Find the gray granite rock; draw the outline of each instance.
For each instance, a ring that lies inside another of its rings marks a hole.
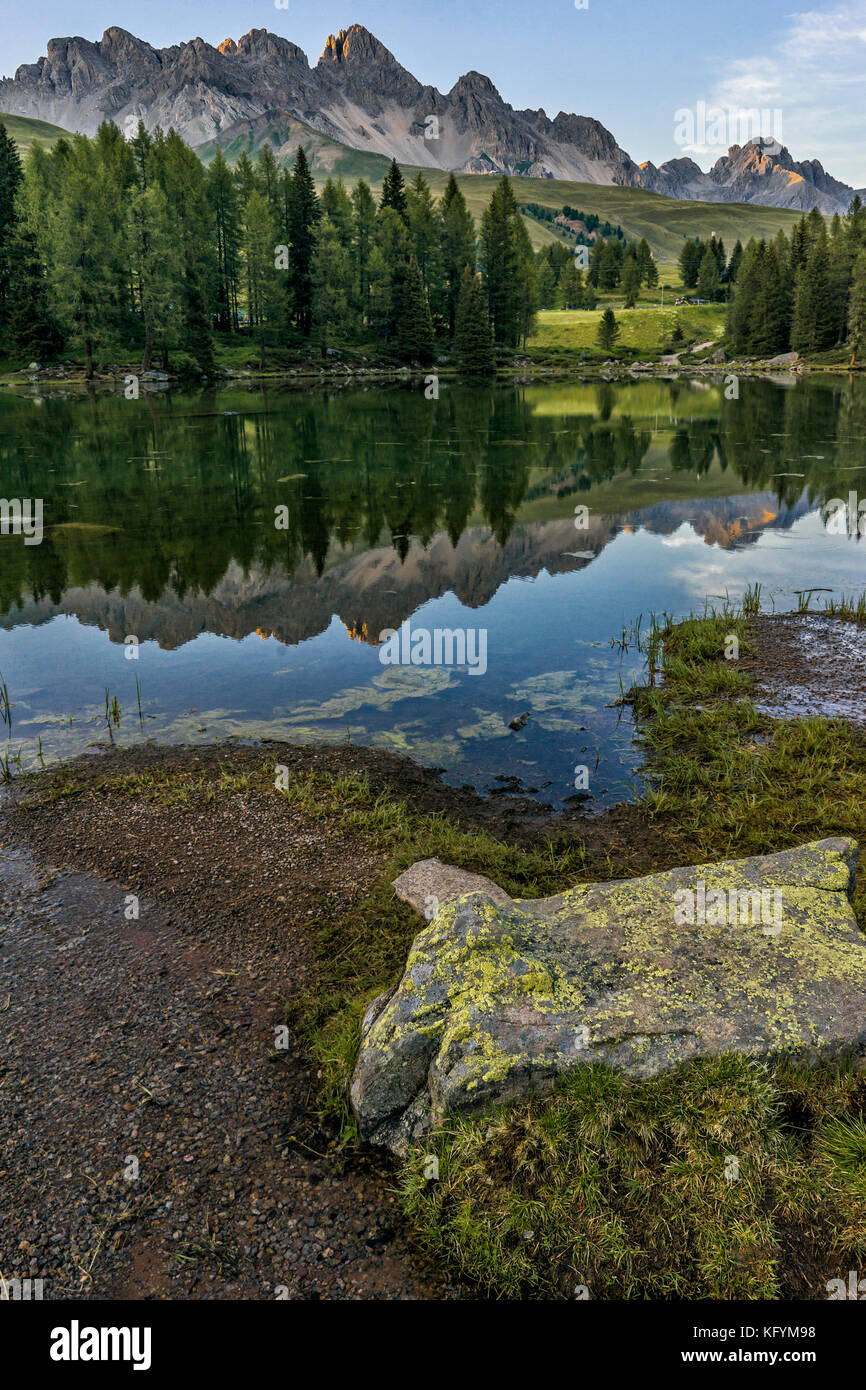
[[[858,847],[851,839],[829,839],[784,852],[742,860],[680,868],[638,879],[582,884],[548,899],[514,901],[491,881],[430,859],[414,865],[396,880],[397,893],[431,919],[415,939],[397,989],[377,999],[367,1012],[351,1093],[363,1139],[401,1151],[438,1120],[541,1092],[574,1068],[599,1061],[644,1078],[694,1057],[733,1050],[760,1058],[784,1053],[813,1058],[866,1050],[866,941],[857,927],[851,905]]]

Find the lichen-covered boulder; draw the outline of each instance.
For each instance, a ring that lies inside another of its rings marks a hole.
[[[413,866],[395,882],[399,895],[433,918],[415,939],[397,989],[375,1000],[366,1014],[351,1095],[363,1139],[401,1151],[440,1118],[541,1092],[576,1067],[599,1061],[644,1078],[690,1058],[730,1050],[761,1057],[784,1053],[813,1058],[866,1050],[866,940],[857,927],[851,905],[858,847],[851,839],[829,839],[777,854],[680,868],[639,879],[580,885],[550,899],[513,901],[496,884],[430,859]]]

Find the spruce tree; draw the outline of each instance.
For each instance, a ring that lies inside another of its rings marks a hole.
[[[866,248],[858,254],[855,261],[848,307],[848,342],[852,350],[852,365],[856,364],[858,357],[862,357],[866,349]]]
[[[304,337],[309,337],[312,329],[313,265],[317,229],[321,216],[319,201],[303,148],[299,145],[294,161],[286,209],[287,229],[290,251],[289,283],[292,320]]]
[[[63,338],[50,306],[46,276],[38,254],[35,238],[24,223],[19,223],[9,243],[9,283],[6,304],[5,341],[10,351],[20,353],[24,359],[42,361],[56,357],[63,345]]]
[[[577,269],[574,261],[570,260],[562,272],[559,284],[559,293],[562,308],[568,310],[580,309],[583,305],[583,279],[582,272]]]
[[[479,376],[492,375],[495,370],[495,356],[492,327],[484,292],[479,275],[467,267],[462,279],[457,311],[455,341],[455,358],[462,374]]]
[[[727,265],[724,279],[727,286],[729,297],[732,292],[733,286],[736,282],[743,256],[743,247],[741,241],[738,239],[734,247]]]
[[[369,325],[371,321],[371,267],[375,248],[377,224],[375,203],[369,185],[360,179],[351,196],[352,206],[352,241],[353,289],[356,308],[361,325]]]
[[[405,363],[414,361],[428,366],[434,359],[434,336],[429,304],[417,260],[413,254],[405,267],[399,284],[398,303],[394,348],[399,359]]]
[[[604,311],[599,322],[597,333],[597,340],[600,347],[607,352],[611,352],[621,331],[620,326],[616,319],[612,309],[608,307]]]
[[[206,173],[206,193],[213,215],[216,237],[216,292],[214,304],[217,327],[223,331],[236,331],[237,325],[240,261],[241,220],[237,184],[221,151],[217,151]]]
[[[4,125],[0,122],[0,333],[6,316],[11,273],[10,260],[12,243],[18,219],[17,206],[17,195],[23,179],[23,172],[16,144],[9,136]]]
[[[707,245],[702,256],[696,283],[697,296],[710,302],[714,302],[721,296],[721,281],[717,257],[711,245]]]
[[[694,239],[685,241],[679,257],[679,265],[682,276],[683,284],[686,288],[695,288],[703,255],[703,244]]]
[[[534,269],[531,245],[508,178],[503,178],[495,189],[488,207],[482,217],[480,245],[482,274],[496,342],[508,348],[515,348],[529,331],[533,312],[534,290]]]
[[[621,274],[621,286],[624,296],[624,303],[626,308],[634,308],[638,296],[641,282],[641,271],[640,264],[636,256],[628,255],[624,262]]]
[[[791,342],[794,349],[806,354],[824,350],[831,346],[835,340],[834,317],[829,297],[830,273],[829,258],[826,237],[819,237],[814,242],[807,261],[798,274],[796,284]]]
[[[455,333],[458,301],[461,293],[464,274],[468,268],[474,273],[476,262],[476,237],[473,219],[467,208],[464,196],[452,172],[449,177],[441,202],[442,269],[444,292],[444,314],[447,320],[449,337],[453,339]]]
[[[391,208],[408,224],[407,198],[403,176],[396,159],[392,159],[388,172],[384,178],[380,204],[380,209]]]

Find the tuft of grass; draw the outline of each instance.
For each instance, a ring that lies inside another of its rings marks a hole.
[[[821,611],[827,615],[862,624],[866,623],[866,594],[862,594],[858,597],[847,597],[843,595],[838,603],[834,600],[828,600]]]
[[[649,1081],[636,1081],[603,1066],[580,1068],[546,1098],[444,1126],[402,1161],[399,1180],[403,1201],[426,1246],[490,1295],[509,1298],[677,1299],[825,1297],[824,1284],[866,1253],[866,1188],[850,1182],[850,1171],[862,1163],[863,1117],[848,1114],[863,1101],[863,1079],[852,1070],[765,1064],[730,1054],[690,1063]],[[439,1159],[438,1181],[427,1180],[430,1153]]]

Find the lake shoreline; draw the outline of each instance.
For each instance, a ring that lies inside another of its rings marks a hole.
[[[20,1084],[21,1103],[3,1117],[42,1148],[60,1135],[73,1181],[51,1181],[42,1231],[30,1225],[27,1182],[4,1227],[3,1270],[48,1281],[49,1297],[273,1297],[280,1286],[292,1297],[449,1299],[503,1290],[499,1273],[473,1269],[443,1225],[435,1234],[400,1212],[392,1160],[355,1145],[345,1099],[362,1009],[402,965],[418,920],[390,886],[399,867],[430,854],[486,874],[520,897],[596,879],[634,876],[743,849],[757,835],[765,850],[830,831],[866,834],[850,817],[862,807],[861,734],[838,735],[832,767],[847,758],[860,781],[799,807],[789,779],[803,776],[802,752],[756,782],[765,803],[738,817],[736,781],[722,793],[727,814],[716,827],[687,788],[586,819],[513,797],[483,797],[470,788],[452,788],[409,758],[351,745],[218,744],[187,748],[146,745],[92,753],[13,782],[1,812],[0,896],[7,960],[0,995],[9,1035],[6,1060]],[[732,718],[731,753],[751,779],[757,726],[737,713],[734,693],[718,698],[710,645],[736,629],[744,645],[739,695],[785,671],[784,643],[758,639],[795,630],[803,615],[727,615],[669,629],[672,657],[694,630],[701,649],[682,685],[671,667],[663,705],[635,707],[663,788],[669,769],[721,719]],[[776,1297],[822,1296],[824,1232]],[[790,726],[763,719],[758,737],[773,742]],[[51,1024],[52,1046],[33,1051],[31,1037]],[[142,1182],[122,1176],[130,1157],[140,1161]],[[820,1074],[805,1071],[795,1084],[821,1089]],[[698,754],[695,775],[720,771]],[[828,776],[819,747],[811,776]],[[656,738],[671,718],[676,744]],[[838,615],[820,621],[827,644]],[[658,685],[642,688],[645,701],[661,698]]]
[[[264,371],[252,370],[220,372],[213,380],[158,371],[142,374],[136,362],[86,379],[83,366],[67,371],[46,368],[0,373],[0,390],[37,386],[77,388],[85,392],[125,394],[128,378],[135,377],[136,390],[146,395],[169,390],[184,392],[216,391],[237,387],[271,386],[308,391],[317,387],[413,384],[426,389],[432,378],[444,383],[465,385],[525,384],[553,378],[581,381],[631,381],[645,379],[675,380],[694,377],[722,382],[731,374],[744,378],[765,378],[796,381],[804,375],[853,376],[866,374],[866,363],[848,364],[803,361],[786,366],[735,358],[726,363],[713,363],[701,358],[673,365],[645,359],[613,360],[596,363],[522,360],[510,366],[501,366],[489,377],[466,377],[450,366],[432,365],[426,369],[417,365],[362,367],[345,364]]]

